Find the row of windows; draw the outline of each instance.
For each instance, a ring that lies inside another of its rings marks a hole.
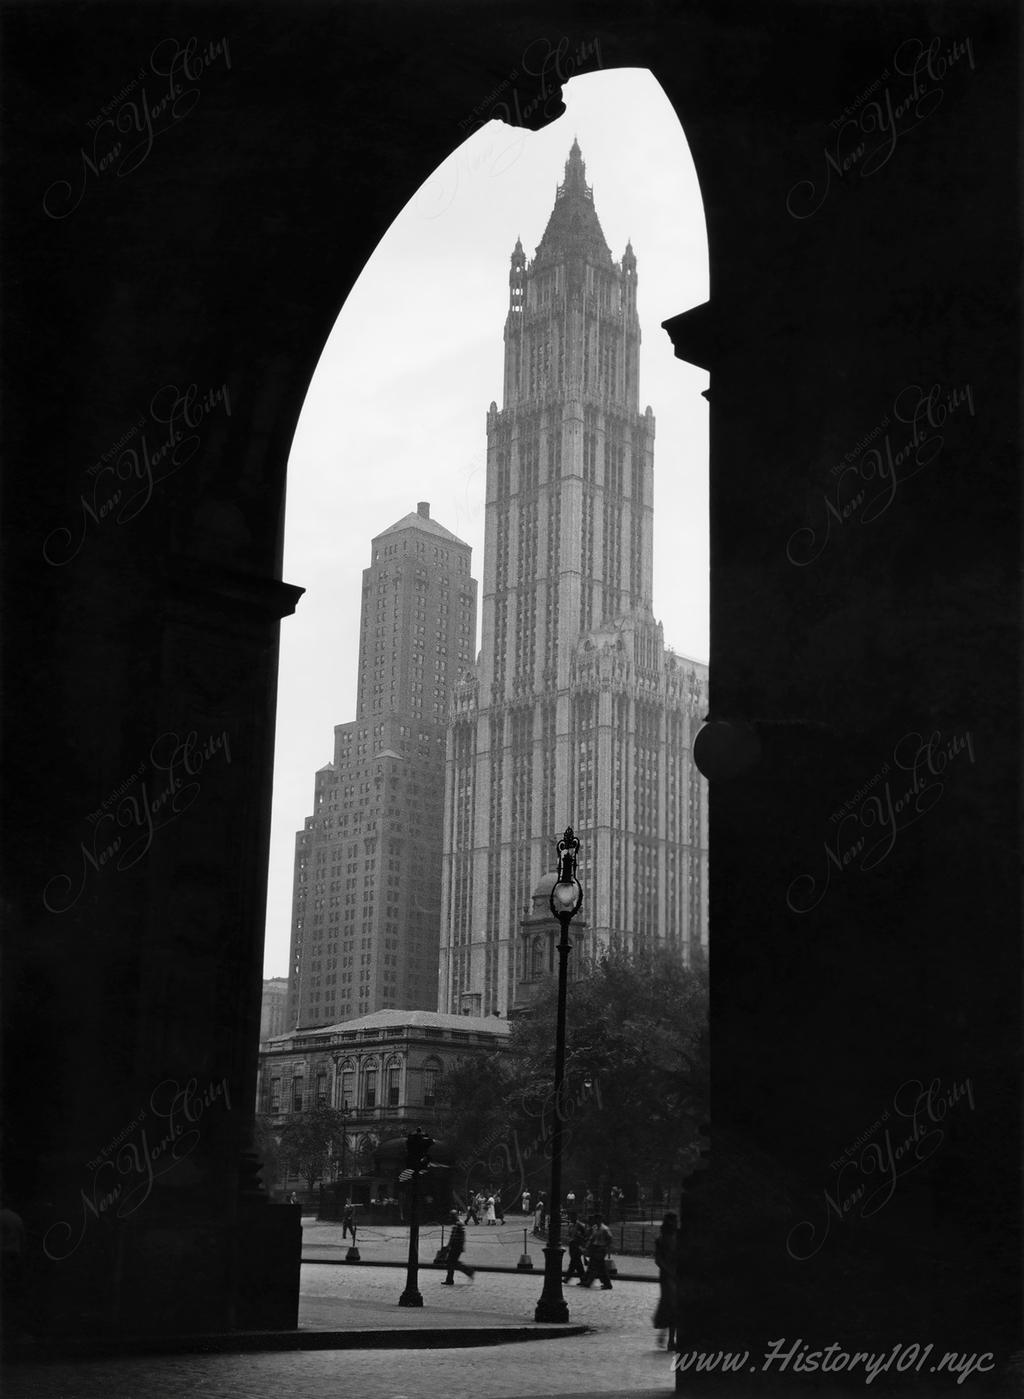
[[[363,1070],[359,1106],[369,1109],[382,1105],[393,1107],[401,1106],[401,1071],[399,1066],[391,1066],[386,1070],[383,1099],[378,1105],[378,1069],[370,1067]],[[312,1090],[307,1094],[304,1074],[295,1074],[290,1081],[290,1111],[301,1112],[312,1106],[328,1106],[330,1102],[329,1078],[327,1069],[317,1071]],[[430,1107],[435,1106],[442,1070],[438,1064],[430,1064],[422,1070],[423,1106]],[[356,1107],[356,1073],[346,1070],[341,1073],[336,1107],[348,1109]],[[270,1078],[267,1105],[270,1112],[280,1112],[282,1108],[282,1078],[276,1075]]]

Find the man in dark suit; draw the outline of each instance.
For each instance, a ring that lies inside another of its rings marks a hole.
[[[459,1260],[465,1246],[465,1228],[460,1219],[457,1211],[452,1210],[450,1215],[451,1219],[451,1232],[446,1256],[447,1266],[447,1277],[443,1280],[442,1285],[454,1285],[454,1272],[456,1268],[472,1281],[475,1269],[467,1265],[463,1265]]]

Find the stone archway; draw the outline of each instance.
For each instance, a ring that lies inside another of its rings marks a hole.
[[[1017,350],[992,324],[1016,280],[1014,176],[992,136],[1016,114],[1015,38],[996,12],[913,10],[951,51],[977,25],[985,82],[961,58],[946,69],[943,109],[902,134],[886,167],[831,185],[823,208],[799,225],[786,210],[786,192],[821,169],[823,145],[908,39],[906,15],[871,5],[782,7],[769,30],[743,5],[656,6],[636,18],[601,0],[581,34],[571,6],[412,7],[402,18],[400,62],[391,10],[255,11],[189,10],[210,61],[189,82],[197,97],[130,168],[89,171],[84,199],[59,222],[42,207],[47,189],[78,176],[143,65],[156,102],[163,30],[150,7],[14,11],[4,21],[10,106],[35,124],[7,150],[6,252],[19,268],[7,300],[7,699],[22,728],[7,753],[6,828],[24,837],[5,875],[10,914],[5,962],[5,1193],[28,1225],[31,1324],[39,1334],[287,1325],[293,1323],[299,1235],[254,1192],[251,1158],[278,627],[297,599],[279,574],[286,459],[306,384],[331,323],[383,228],[453,145],[461,126],[543,30],[600,40],[602,64],[650,67],[680,114],[702,185],[712,251],[712,301],[672,327],[679,353],[711,367],[714,716],[758,729],[760,762],[712,795],[716,1153],[731,1139],[735,1170],[712,1173],[722,1231],[695,1239],[706,1288],[691,1310],[691,1336],[730,1347],[770,1335],[833,1338],[840,1317],[877,1350],[932,1329],[961,1349],[1007,1353],[1018,1342],[1020,1174],[1005,1144],[1019,1135],[1018,1069],[1005,1047],[1020,1031],[1016,849],[1016,637],[1017,485],[1005,446],[1016,434]],[[984,382],[986,406],[944,450],[974,469],[930,473],[927,488],[816,567],[813,593],[785,557],[785,543],[843,460],[918,375],[951,389]],[[977,1074],[991,1108],[966,1115],[922,1194],[900,1190],[869,1233],[836,1229],[821,1266],[785,1254],[786,1230],[821,1199],[823,1164],[860,1135],[904,1078]],[[902,733],[980,729],[986,751],[882,872],[840,880],[812,934],[775,892],[810,866],[833,812],[873,776]],[[198,1134],[185,1189],[158,1188],[122,1230],[101,1217],[102,1176],[143,1123],[158,1125],[190,1084]],[[173,474],[130,478],[133,427],[152,457],[176,428],[199,444]],[[43,542],[85,524],[85,544],[71,561],[49,562]],[[773,948],[749,1015],[750,967],[754,940]],[[106,496],[112,457],[136,498]],[[536,75],[516,89],[524,106],[541,91]]]

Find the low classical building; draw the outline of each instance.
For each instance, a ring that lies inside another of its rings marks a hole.
[[[381,1142],[421,1128],[432,1136],[439,1118],[439,1090],[444,1075],[460,1060],[489,1053],[506,1043],[511,1029],[505,1019],[475,1017],[418,1010],[383,1010],[316,1029],[297,1029],[260,1044],[256,1108],[279,1128],[293,1115],[324,1104],[346,1113],[344,1146],[331,1177],[373,1176],[374,1151]]]

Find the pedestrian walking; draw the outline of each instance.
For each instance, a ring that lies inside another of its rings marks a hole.
[[[343,1211],[343,1242],[350,1232],[353,1245],[355,1244],[356,1236],[354,1213],[354,1208],[352,1200],[350,1198],[346,1200]]]
[[[475,1224],[479,1225],[480,1221],[476,1206],[476,1200],[474,1196],[470,1195],[467,1202],[465,1223],[468,1225],[471,1220]]]
[[[585,1195],[585,1211],[588,1218],[592,1215],[597,1206],[597,1200],[592,1190],[588,1188]]]
[[[459,1212],[453,1209],[450,1213],[451,1222],[451,1232],[446,1254],[447,1274],[441,1285],[454,1285],[454,1272],[457,1268],[472,1281],[475,1272],[474,1268],[459,1261],[465,1247],[465,1228],[459,1217]]]
[[[0,1293],[2,1297],[3,1336],[4,1352],[24,1336],[26,1327],[25,1270],[27,1232],[22,1217],[6,1204],[0,1210]]]
[[[587,1228],[574,1212],[569,1218],[568,1248],[569,1252],[569,1266],[563,1278],[563,1283],[568,1284],[573,1277],[578,1278],[580,1285],[585,1282],[586,1275],[584,1249],[588,1233]]]
[[[524,1215],[531,1215],[531,1193],[528,1188],[522,1192],[521,1200],[522,1204],[522,1211]]]
[[[534,1232],[538,1235],[543,1236],[546,1217],[546,1206],[543,1191],[538,1196],[535,1211],[535,1223]]]
[[[503,1226],[505,1221],[504,1216],[504,1212],[500,1196],[500,1191],[496,1191],[494,1198],[494,1205],[497,1223]]]
[[[488,1195],[486,1202],[486,1209],[485,1220],[487,1225],[496,1225],[495,1200],[493,1195]]]
[[[581,1285],[588,1288],[597,1280],[601,1280],[602,1290],[611,1290],[612,1286],[607,1270],[607,1260],[612,1244],[612,1234],[598,1213],[594,1218],[587,1244],[588,1267],[586,1276]]]
[[[567,1193],[565,1203],[566,1213],[568,1214],[575,1211],[576,1203],[576,1194],[571,1190]]]
[[[654,1317],[654,1325],[658,1332],[658,1346],[666,1345],[669,1350],[674,1349],[676,1341],[677,1297],[678,1218],[675,1212],[667,1212],[664,1217],[661,1229],[655,1243],[655,1261],[659,1270],[660,1295]]]

